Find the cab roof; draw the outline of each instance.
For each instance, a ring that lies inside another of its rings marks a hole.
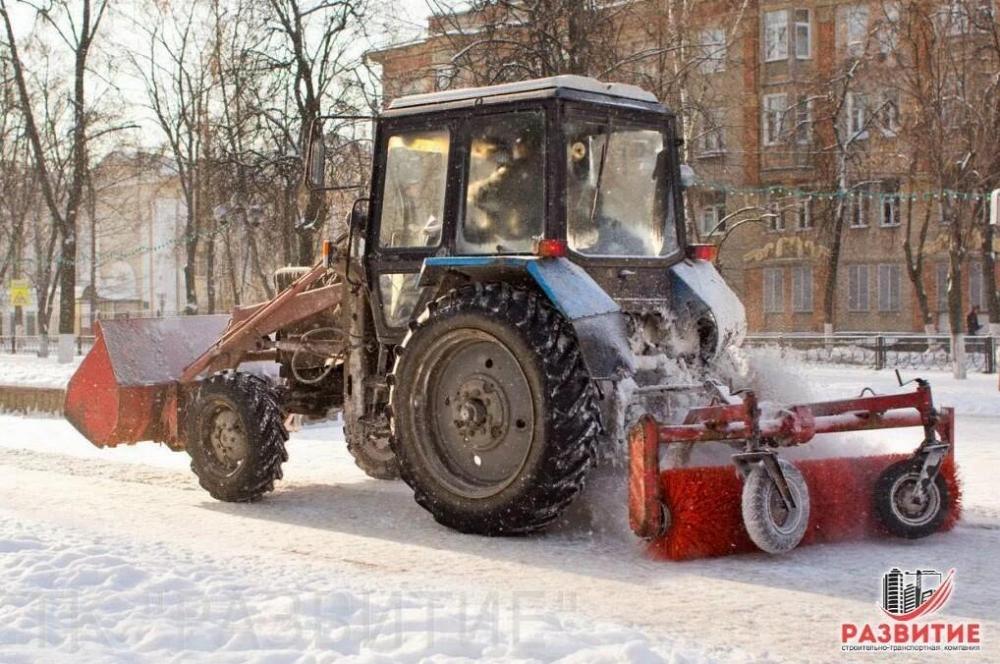
[[[417,114],[440,110],[532,100],[556,98],[666,113],[667,109],[650,93],[634,85],[604,82],[588,77],[573,75],[562,75],[552,77],[474,88],[465,88],[405,96],[393,100],[383,114],[384,118]]]

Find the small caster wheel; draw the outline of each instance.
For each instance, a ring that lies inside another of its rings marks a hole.
[[[913,539],[925,537],[937,531],[946,517],[950,506],[950,496],[944,479],[939,472],[921,496],[917,488],[923,461],[917,459],[906,459],[898,462],[888,467],[877,480],[874,493],[874,510],[880,521],[891,534],[902,538]]]
[[[794,465],[783,459],[778,459],[779,465],[788,485],[795,507],[790,509],[783,500],[776,484],[763,463],[758,463],[745,479],[742,494],[742,514],[745,527],[751,539],[763,551],[774,554],[787,552],[796,547],[802,539],[808,526],[810,511],[810,502],[808,488],[802,475]]]

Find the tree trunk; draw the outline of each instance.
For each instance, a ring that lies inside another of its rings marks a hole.
[[[925,332],[933,329],[934,323],[929,301],[923,279],[924,271],[924,250],[929,227],[931,209],[929,205],[925,207],[924,217],[918,235],[918,243],[915,250],[912,243],[912,229],[913,203],[912,199],[907,199],[906,225],[903,246],[906,263],[907,273],[915,292],[917,299],[922,322]]]
[[[824,291],[824,329],[833,329],[835,325],[837,285],[839,266],[839,261],[842,245],[843,228],[845,215],[845,198],[838,197],[834,212],[834,219],[832,227],[833,238],[831,238],[829,259]]]
[[[949,224],[949,269],[948,292],[949,327],[951,332],[951,336],[954,366],[953,374],[956,379],[964,379],[968,376],[965,361],[963,325],[964,321],[962,302],[962,277],[961,262],[963,257],[962,244],[962,236],[959,221],[952,205],[946,198],[942,197],[942,206]]]
[[[987,222],[984,227],[982,247],[983,263],[983,294],[986,301],[986,306],[988,314],[991,334],[996,336],[1000,325],[1000,299],[997,292],[996,281],[996,255],[993,249],[995,233],[995,227]],[[977,210],[978,217],[982,210]]]

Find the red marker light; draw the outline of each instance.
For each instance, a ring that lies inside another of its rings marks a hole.
[[[694,260],[699,260],[711,262],[715,261],[718,255],[718,247],[713,244],[689,244],[687,248],[687,258]]]
[[[566,240],[546,239],[541,239],[536,242],[534,253],[538,256],[545,258],[554,258],[565,257],[569,251]]]

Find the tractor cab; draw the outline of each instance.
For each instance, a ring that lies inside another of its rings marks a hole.
[[[652,95],[630,85],[606,84],[576,76],[559,77],[487,87],[408,96],[395,100],[381,116],[377,125],[370,216],[366,231],[366,268],[382,314],[377,322],[382,337],[402,336],[407,322],[436,291],[433,272],[445,271],[473,278],[514,265],[507,257],[564,257],[585,269],[615,301],[628,301],[651,291],[665,291],[666,267],[680,259],[683,240],[674,117]]]
[[[602,82],[580,76],[559,76],[545,79],[408,96],[394,100],[376,121],[371,191],[367,213],[352,215],[352,253],[361,261],[372,303],[373,321],[380,342],[392,347],[402,341],[412,320],[445,291],[463,283],[502,281],[539,288],[574,326],[593,376],[613,379],[632,370],[623,339],[638,330],[664,330],[663,311],[683,309],[685,325],[697,339],[694,352],[710,358],[727,342],[707,296],[726,299],[726,329],[740,329],[743,309],[710,264],[701,266],[702,275],[685,275],[685,238],[676,117],[652,95],[635,86]],[[678,345],[659,334],[643,344],[662,347]]]

